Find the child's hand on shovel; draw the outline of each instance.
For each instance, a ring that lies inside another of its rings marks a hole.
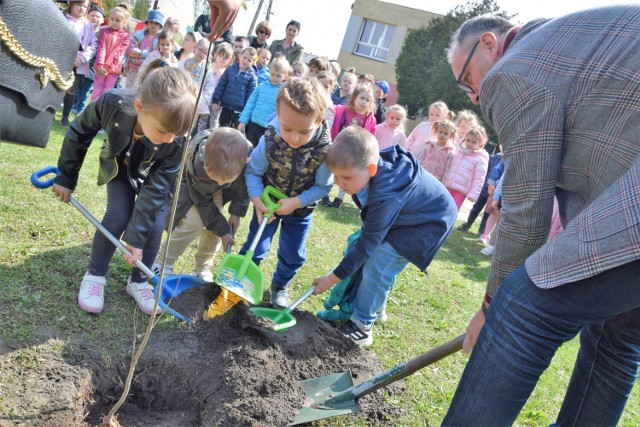
[[[314,291],[313,293],[317,295],[322,293],[333,287],[337,283],[341,280],[331,270],[327,275],[318,277],[319,278],[314,279],[312,283],[315,287]]]
[[[266,206],[260,197],[261,196],[258,196],[252,199],[254,206],[258,223],[261,223],[263,219],[264,214],[266,214],[270,213],[270,211]],[[271,216],[271,218],[269,218],[269,223],[274,220],[275,216]]]
[[[136,262],[141,260],[143,255],[143,250],[138,248],[135,248],[127,244],[126,247],[132,255],[130,256],[126,254],[124,256],[125,261],[131,265],[131,266],[136,267]]]

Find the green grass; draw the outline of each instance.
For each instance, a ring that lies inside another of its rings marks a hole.
[[[143,333],[147,316],[134,316],[133,303],[123,291],[129,269],[118,252],[113,259],[108,277],[105,311],[99,316],[88,316],[76,304],[78,282],[86,268],[94,227],[71,206],[60,203],[49,190],[37,190],[28,182],[31,173],[46,166],[56,164],[64,130],[55,122],[48,148],[43,149],[0,143],[0,316],[0,337],[5,345],[15,349],[4,362],[12,361],[21,371],[36,369],[41,350],[39,345],[53,337],[61,338],[53,348],[72,360],[78,348],[89,349],[107,362],[112,355],[123,353],[130,348],[134,332]],[[454,230],[425,275],[412,266],[407,267],[399,276],[388,304],[389,322],[375,329],[375,340],[371,349],[389,367],[413,357],[464,332],[468,320],[479,307],[489,269],[489,259],[479,254],[481,247],[473,238],[475,234]],[[405,379],[406,394],[389,397],[403,409],[402,417],[392,422],[399,426],[438,425],[445,414],[467,359],[460,352]],[[308,260],[295,279],[291,294],[296,297],[309,287],[313,278],[326,273],[339,262],[347,236],[359,226],[360,222],[355,205],[347,204],[340,210],[318,209],[307,245]],[[551,366],[543,376],[516,422],[520,426],[547,426],[555,420],[570,376],[577,349],[577,341],[573,340],[559,350]],[[105,205],[105,188],[95,186],[100,145],[96,140],[88,153],[75,196],[94,216],[101,218]],[[619,425],[634,426],[640,422],[640,397],[636,386]],[[313,297],[304,302],[303,308],[314,312],[322,308],[322,297]],[[262,267],[265,277],[270,277],[276,263],[273,249]],[[177,329],[184,327],[169,316],[163,316],[159,327]],[[177,272],[189,272],[191,258],[186,254],[176,268]],[[246,217],[240,227],[238,241],[243,243],[249,221]],[[345,419],[334,418],[323,425],[345,425]],[[0,391],[0,408],[4,409]]]

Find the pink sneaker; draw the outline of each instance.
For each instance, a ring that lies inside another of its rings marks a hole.
[[[155,301],[154,290],[153,286],[146,282],[137,283],[133,282],[129,279],[127,284],[126,291],[129,296],[135,301],[142,312],[148,315],[152,315]],[[159,314],[164,311],[158,306],[155,314]]]
[[[98,314],[103,310],[104,304],[104,287],[106,283],[106,280],[104,276],[96,276],[86,273],[80,285],[80,288],[78,296],[78,303],[81,309],[89,313]]]

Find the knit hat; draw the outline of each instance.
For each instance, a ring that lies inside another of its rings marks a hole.
[[[383,92],[386,96],[389,93],[390,89],[389,84],[384,80],[380,80],[375,82],[375,85],[379,87]]]
[[[103,18],[107,16],[106,15],[103,9],[96,3],[91,3],[90,7],[89,8],[88,13],[95,11],[99,12],[103,17]]]
[[[151,22],[155,22],[159,24],[162,28],[164,24],[164,16],[162,12],[158,9],[153,9],[148,12],[147,18],[145,21],[145,23]]]

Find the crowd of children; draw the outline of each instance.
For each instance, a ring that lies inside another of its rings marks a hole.
[[[300,61],[302,48],[295,40],[301,28],[297,21],[289,22],[285,39],[268,44],[272,29],[267,21],[259,23],[253,38],[240,37],[214,45],[190,28],[182,38],[177,21],[151,9],[141,29],[130,35],[126,3],[106,12],[85,0],[71,0],[65,14],[80,34],[83,49],[77,55],[75,74],[87,77],[92,55],[94,72],[91,103],[78,113],[64,141],[53,191],[62,201],[68,201],[89,144],[98,131],[106,133],[110,143],[101,156],[100,184],[106,184],[108,201],[103,223],[107,229],[127,243],[132,255],[124,257],[133,267],[126,289],[144,313],[153,312],[153,288],[135,264],[140,259],[158,274],[171,275],[176,261],[194,240],[199,239],[192,273],[207,282],[213,281],[213,257],[219,246],[230,246],[251,201],[253,212],[241,254],[246,252],[268,209],[259,197],[267,184],[286,194],[261,234],[253,255],[258,265],[267,255],[276,231],[280,228],[277,261],[270,288],[271,303],[280,308],[287,306],[289,285],[306,260],[306,240],[318,202],[328,207],[341,208],[348,193],[362,212],[363,225],[337,268],[314,281],[318,294],[360,270],[360,284],[352,297],[353,310],[340,330],[356,342],[367,346],[372,340],[372,326],[383,310],[397,274],[410,262],[425,270],[451,231],[461,204],[467,199],[475,202],[473,214],[460,228],[467,231],[492,194],[501,171],[499,155],[490,158],[484,148],[488,136],[473,113],[464,110],[455,116],[441,100],[430,105],[427,120],[417,125],[407,138],[405,132],[406,110],[400,105],[387,106],[390,84],[369,74],[356,75],[354,70],[342,71],[339,64],[318,56],[307,65]],[[81,281],[78,302],[83,310],[97,314],[103,310],[107,268],[115,247],[99,233],[95,234],[87,272]],[[177,181],[181,181],[176,213],[171,223],[164,213]],[[186,133],[191,134],[183,177],[177,177]],[[62,123],[68,125],[70,108],[65,97]],[[171,238],[160,245],[162,233],[172,224]],[[333,201],[328,198],[335,179],[339,189]],[[86,97],[88,92],[75,87],[68,92]],[[491,219],[481,238],[488,241]],[[496,210],[490,202],[486,217]]]

